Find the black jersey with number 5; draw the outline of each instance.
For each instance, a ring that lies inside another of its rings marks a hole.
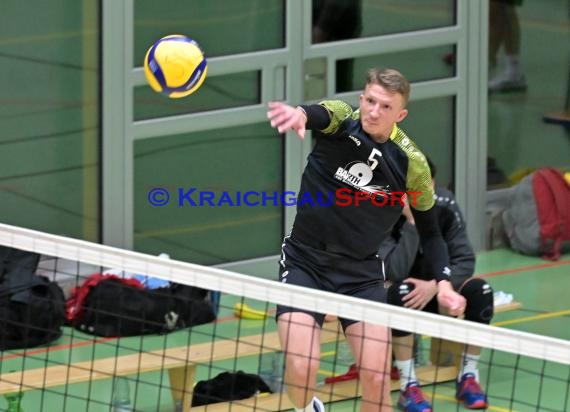
[[[376,254],[379,246],[390,233],[392,227],[399,218],[402,209],[401,200],[403,193],[408,193],[408,200],[413,208],[421,212],[430,209],[434,204],[430,173],[425,157],[410,138],[395,125],[388,142],[377,144],[362,128],[359,111],[342,101],[325,101],[320,103],[330,112],[331,118],[329,125],[321,131],[303,174],[297,201],[297,212],[291,236],[310,245],[317,243],[333,251],[359,259],[369,257]]]

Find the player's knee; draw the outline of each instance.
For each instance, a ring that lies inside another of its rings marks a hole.
[[[414,289],[414,285],[410,283],[400,282],[399,283],[395,283],[390,286],[388,290],[388,303],[394,305],[402,307],[404,306],[403,298],[408,294]]]
[[[404,307],[404,303],[403,298],[408,294],[414,289],[414,285],[412,284],[402,282],[392,284],[388,290],[388,303],[397,306]],[[391,332],[393,337],[402,337],[411,335],[411,332],[394,329],[393,328]]]
[[[494,313],[493,292],[492,288],[485,280],[478,278],[472,278],[463,285],[460,292],[465,298],[467,303],[465,313],[465,319],[468,320],[480,323],[488,324],[490,323]]]
[[[360,381],[363,385],[363,391],[372,390],[377,390],[378,388],[382,388],[389,383],[389,372],[381,370],[377,368],[368,368],[362,365],[359,369],[359,377]],[[365,390],[368,386],[369,390]]]
[[[311,374],[315,374],[318,370],[319,366],[319,360],[312,356],[301,356],[289,355],[286,360],[286,364],[287,374],[294,382],[306,382],[310,380]]]

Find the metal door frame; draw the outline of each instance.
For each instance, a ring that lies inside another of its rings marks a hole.
[[[487,116],[487,60],[488,0],[474,1],[456,0],[457,25],[448,27],[351,40],[341,45],[337,43],[311,45],[311,1],[286,0],[286,44],[284,48],[259,52],[217,57],[209,60],[209,76],[257,70],[261,71],[261,104],[208,112],[137,121],[133,117],[133,101],[134,87],[145,84],[141,67],[133,67],[134,27],[134,0],[102,0],[102,129],[103,133],[102,184],[102,239],[105,244],[131,249],[133,245],[134,212],[133,195],[133,148],[135,140],[159,137],[182,133],[261,122],[266,119],[266,103],[274,98],[299,104],[303,96],[303,62],[307,59],[321,57],[326,59],[328,76],[335,77],[335,59],[355,57],[445,45],[456,45],[457,71],[455,76],[445,79],[414,83],[413,99],[424,99],[447,96],[455,97],[455,177],[457,198],[465,213],[469,233],[476,249],[483,248],[484,242],[486,187]],[[287,136],[285,143],[285,190],[297,191],[307,155],[310,149],[310,140],[301,141],[293,136]],[[284,232],[288,231],[293,221],[295,209],[285,207]],[[351,101],[356,99],[359,93],[346,93],[341,96]],[[327,82],[329,96],[335,97],[332,82]],[[236,262],[237,268],[244,263]]]

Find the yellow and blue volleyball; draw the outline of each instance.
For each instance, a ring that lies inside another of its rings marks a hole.
[[[195,92],[203,83],[207,75],[207,61],[201,48],[197,42],[183,35],[169,35],[158,40],[147,51],[144,61],[144,71],[147,81],[153,90],[164,94],[171,98],[179,98],[187,96]]]

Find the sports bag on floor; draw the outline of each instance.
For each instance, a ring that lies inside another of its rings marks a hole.
[[[0,350],[22,349],[34,347],[54,341],[62,335],[62,327],[65,321],[65,300],[63,291],[57,283],[43,276],[36,275],[35,271],[39,260],[39,255],[10,248],[0,247]]]
[[[168,286],[155,289],[145,289],[138,280],[131,278],[124,279],[114,275],[93,274],[82,285],[72,291],[72,295],[67,303],[67,317],[70,324],[80,330],[93,335],[109,337],[134,336],[148,334],[160,334],[213,321],[216,317],[210,301],[206,299],[207,291],[199,288],[173,283]]]
[[[502,214],[505,232],[509,240],[511,248],[523,254],[539,256],[549,260],[559,260],[562,251],[570,250],[570,186],[560,171],[552,168],[542,168],[527,176],[512,189],[510,204]]]

